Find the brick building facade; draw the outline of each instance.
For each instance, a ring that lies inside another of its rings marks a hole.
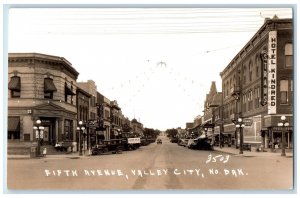
[[[76,81],[79,74],[65,58],[35,53],[10,53],[8,60],[8,140],[27,141],[35,141],[37,137],[33,128],[35,121],[39,119],[44,127],[43,136],[44,143],[53,145],[60,141],[67,141],[76,142],[76,122],[77,118],[76,99],[74,96],[76,93]]]
[[[281,135],[282,129],[276,127],[282,115],[286,116],[290,125],[286,134],[287,147],[292,148],[292,141],[293,132],[292,128],[293,124],[293,25],[291,19],[278,19],[276,16],[272,19],[267,19],[264,24],[246,45],[240,51],[220,74],[222,79],[223,104],[224,112],[223,120],[224,122],[224,132],[232,135],[233,140],[238,139],[234,122],[238,118],[249,119],[254,122],[243,129],[244,135],[244,142],[260,145],[266,148],[278,148],[279,142],[281,142]]]

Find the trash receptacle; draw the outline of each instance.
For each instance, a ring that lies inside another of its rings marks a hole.
[[[37,147],[35,146],[31,146],[30,149],[30,158],[36,158],[37,156]]]

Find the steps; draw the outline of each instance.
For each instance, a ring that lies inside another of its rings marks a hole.
[[[7,154],[10,155],[30,155],[30,148],[33,146],[37,146],[37,143],[35,142],[22,142],[19,141],[15,142],[8,142],[7,147]],[[47,155],[53,155],[66,154],[66,152],[55,151],[57,150],[51,145],[44,145],[42,146],[41,147],[41,153],[45,147],[47,150]]]

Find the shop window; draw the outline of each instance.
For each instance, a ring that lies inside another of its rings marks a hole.
[[[15,139],[20,139],[20,117],[9,116],[8,119],[8,123],[7,127],[8,133],[7,135],[8,139],[14,140]]]
[[[64,126],[64,130],[62,135],[62,139],[65,141],[72,141],[73,139],[73,121],[71,120],[65,120]]]
[[[293,67],[293,45],[290,43],[289,43],[285,45],[285,66],[288,67]]]
[[[288,102],[288,80],[281,80],[280,83],[280,103],[283,104],[287,104]]]
[[[293,104],[293,96],[294,98],[293,93],[293,80],[291,80],[291,90],[290,88],[291,92],[291,98],[290,103]]]

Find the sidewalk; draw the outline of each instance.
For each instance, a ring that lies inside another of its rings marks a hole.
[[[214,150],[217,151],[229,154],[246,157],[283,157],[285,156],[281,156],[281,150],[276,152],[272,152],[269,150],[266,152],[261,152],[263,151],[258,152],[252,149],[252,151],[251,152],[247,150],[248,151],[243,151],[243,154],[239,154],[240,150],[235,148],[236,147],[221,147],[223,148],[217,147],[215,145]],[[285,158],[286,157],[290,158],[294,156],[293,155],[292,151],[287,149]]]
[[[47,155],[44,157],[42,157],[30,158],[30,155],[7,155],[7,159],[9,160],[10,159],[62,159],[66,158],[73,159],[86,158],[90,156],[86,154],[87,155],[79,155],[79,153],[77,152],[74,153],[64,154],[53,154]]]

